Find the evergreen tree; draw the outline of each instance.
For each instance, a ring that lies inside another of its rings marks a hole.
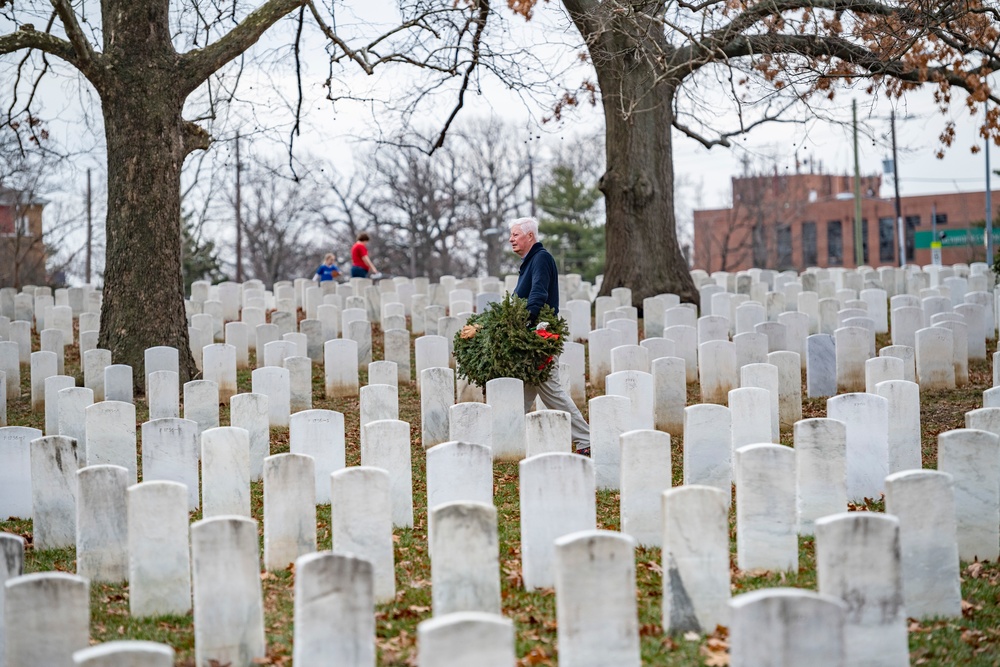
[[[192,283],[198,280],[206,280],[216,283],[226,279],[226,275],[222,271],[221,264],[214,242],[203,238],[199,230],[185,215],[182,225],[182,239],[181,264],[184,286],[184,293],[189,295]]]
[[[544,235],[547,249],[557,260],[560,270],[564,273],[580,273],[584,280],[593,282],[597,275],[603,272],[605,260],[605,240],[604,225],[600,222],[597,204],[602,194],[594,187],[578,180],[573,168],[564,164],[554,166],[549,180],[541,188],[536,202],[543,212],[540,218],[540,232]]]

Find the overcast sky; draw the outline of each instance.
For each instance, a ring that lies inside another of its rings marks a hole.
[[[986,176],[984,152],[971,153],[971,146],[983,147],[976,118],[966,113],[963,94],[956,91],[953,109],[946,118],[934,106],[930,90],[912,92],[896,103],[865,95],[862,86],[857,90],[840,90],[830,112],[847,122],[851,116],[851,100],[857,99],[861,133],[858,144],[861,171],[865,174],[882,173],[882,160],[891,156],[889,113],[895,106],[901,195],[985,190]],[[760,127],[733,141],[736,147],[706,149],[675,131],[675,170],[678,176],[680,218],[690,218],[689,209],[727,206],[730,198],[730,178],[741,173],[746,156],[756,164],[775,164],[786,173],[794,172],[797,159],[802,170],[821,170],[825,173],[848,174],[853,172],[853,143],[850,127],[820,122],[802,124],[778,124]],[[518,18],[511,18],[505,38],[514,46],[523,47],[549,66],[548,72],[534,72],[540,81],[551,72],[553,80],[545,93],[513,93],[489,77],[482,77],[478,90],[467,97],[463,117],[498,115],[526,128],[532,136],[541,136],[553,142],[579,132],[600,131],[604,122],[599,108],[583,104],[560,122],[542,123],[563,88],[574,88],[585,78],[594,79],[588,67],[578,65],[579,37],[556,2],[540,5],[534,19],[526,24]],[[333,114],[330,103],[316,96],[309,123],[316,129],[309,143],[313,147],[327,146],[329,154],[340,154],[359,136],[370,135],[378,123],[384,130],[393,123],[373,117],[373,106],[353,103],[340,103]],[[408,81],[412,74],[397,69],[369,78],[345,69],[343,81],[352,90],[378,98]],[[956,122],[956,140],[940,160],[935,155],[939,148],[938,137],[949,118]],[[271,84],[291,95],[292,79],[272,71]],[[440,106],[421,118],[432,128],[440,122]],[[325,69],[322,53],[313,53],[315,71]],[[891,178],[886,177],[881,195],[892,196]],[[1000,152],[994,148],[994,168],[1000,167]]]
[[[535,59],[527,74],[537,84],[531,92],[513,92],[488,75],[481,78],[467,96],[461,119],[497,115],[550,143],[584,132],[599,132],[604,125],[599,106],[582,105],[559,122],[542,123],[563,89],[572,89],[594,74],[576,58],[580,40],[557,2],[541,3],[533,20],[526,24],[518,17],[508,17],[503,42],[510,52],[523,49]],[[715,208],[729,205],[730,178],[741,173],[747,155],[753,164],[775,164],[782,173],[794,173],[797,159],[801,169],[848,175],[854,169],[851,130],[838,124],[814,123],[764,126],[734,141],[739,148],[707,150],[675,132],[675,172],[678,176],[678,220],[689,220],[692,208]],[[325,99],[328,64],[323,41],[315,32],[303,43],[303,134],[297,141],[300,152],[333,160],[337,167],[349,171],[358,140],[382,132],[390,135],[397,121],[379,103],[392,101],[416,77],[411,69],[387,68],[368,77],[349,65],[335,67],[334,89],[357,99],[333,104]],[[956,141],[942,160],[937,160],[938,137],[947,120],[934,108],[929,91],[912,93],[897,108],[897,131],[902,195],[984,190],[986,180],[983,153],[971,154],[970,146],[982,146],[975,121],[963,108],[961,94],[955,94]],[[285,19],[254,50],[266,66],[248,68],[241,86],[241,102],[230,116],[216,121],[208,128],[220,139],[270,128],[271,139],[287,139],[297,87],[289,45],[296,23]],[[95,147],[89,156],[76,157],[67,192],[55,197],[80,198],[85,186],[85,169],[89,166],[103,167],[100,115],[93,95],[77,76],[50,77],[41,97],[55,139],[74,149],[81,140]],[[849,90],[839,92],[834,106],[840,118],[849,119],[851,98],[859,99],[859,120],[866,130],[858,143],[863,174],[882,173],[882,160],[889,156],[889,102]],[[350,15],[340,14],[337,26],[347,29],[351,21],[368,28],[385,12],[372,0]],[[453,98],[444,91],[414,121],[437,130]],[[222,142],[213,149],[218,159],[229,160],[230,149]],[[891,196],[891,181],[887,177],[881,195]],[[81,115],[88,108],[91,132]],[[994,164],[1000,164],[1000,151],[994,150]],[[188,117],[199,114],[194,104]]]

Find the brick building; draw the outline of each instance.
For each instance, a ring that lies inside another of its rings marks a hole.
[[[855,226],[854,179],[851,175],[801,174],[737,177],[732,179],[733,206],[726,209],[695,210],[694,215],[694,267],[710,271],[737,271],[754,267],[801,271],[808,267],[855,267]],[[936,229],[942,238],[944,264],[984,260],[983,223],[985,216],[985,191],[901,197],[901,212],[905,222],[907,262],[924,265],[931,263],[932,215],[936,215]],[[879,198],[881,176],[862,176],[862,230],[864,264],[874,266],[898,265],[899,261],[894,198]],[[1000,207],[1000,191],[993,191],[993,203]]]
[[[47,255],[43,234],[42,212],[46,202],[41,199],[16,190],[0,187],[0,286],[20,287],[28,284],[45,285],[48,279],[46,267]]]

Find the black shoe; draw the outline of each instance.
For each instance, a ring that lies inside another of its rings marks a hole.
[[[577,449],[575,453],[582,456],[589,457],[591,456],[591,449],[589,446],[581,449]]]

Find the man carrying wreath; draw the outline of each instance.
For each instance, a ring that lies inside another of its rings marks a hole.
[[[538,240],[538,221],[531,217],[517,219],[509,223],[511,248],[522,259],[515,295],[526,300],[532,326],[536,324],[541,308],[547,304],[557,313],[559,308],[558,273],[554,259]],[[571,436],[576,453],[586,456],[590,456],[590,435],[589,428],[580,411],[560,384],[558,376],[558,359],[553,359],[554,368],[548,380],[539,385],[524,385],[524,410],[528,411],[539,394],[547,409],[566,411],[571,417]]]

